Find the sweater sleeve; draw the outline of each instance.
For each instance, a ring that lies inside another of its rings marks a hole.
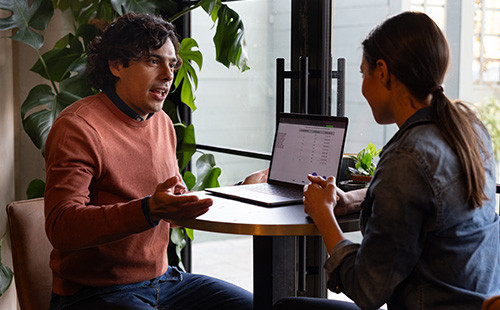
[[[90,205],[90,190],[91,182],[99,179],[103,173],[102,168],[102,142],[96,130],[83,119],[75,115],[69,116],[59,118],[54,124],[47,139],[45,151],[46,172],[45,211],[47,236],[54,247],[59,250],[74,250],[92,247],[121,239],[129,235],[141,232],[151,228],[143,214],[140,197],[134,200],[108,205]]]

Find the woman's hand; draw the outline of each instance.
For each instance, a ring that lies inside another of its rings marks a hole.
[[[337,190],[334,177],[328,177],[326,180],[321,177],[309,175],[308,179],[312,182],[304,187],[304,196],[303,200],[305,208],[305,212],[312,218],[317,228],[322,236],[323,240],[328,251],[330,253],[335,245],[344,238],[336,219],[334,215],[334,210],[337,203]]]
[[[308,179],[312,182],[304,187],[304,196],[303,200],[305,208],[305,212],[310,215],[313,220],[317,223],[317,219],[327,216],[333,216],[333,211],[336,204],[337,198],[335,183],[335,177],[329,177],[325,180],[323,177],[308,175]]]
[[[338,188],[336,188],[337,198],[337,204],[335,208],[335,215],[344,215],[359,212],[361,208],[361,204],[366,194],[367,189],[366,188],[345,192]]]

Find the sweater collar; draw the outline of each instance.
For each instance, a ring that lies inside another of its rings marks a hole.
[[[104,92],[117,108],[125,114],[135,120],[140,121],[144,121],[145,119],[137,113],[124,102],[117,94],[114,88],[110,87],[104,90]],[[146,119],[147,119],[151,118],[154,114],[155,113],[149,113]]]

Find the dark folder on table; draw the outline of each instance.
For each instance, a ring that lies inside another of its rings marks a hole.
[[[306,175],[311,174],[325,177],[338,175],[342,158],[348,122],[348,118],[342,117],[288,113],[280,113],[278,127],[275,134],[267,183],[233,186],[205,189],[205,191],[218,196],[266,206],[275,206],[298,203],[302,202],[303,192],[303,186],[309,183]]]

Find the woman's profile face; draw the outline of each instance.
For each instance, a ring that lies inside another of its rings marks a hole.
[[[363,58],[360,66],[360,70],[362,74],[362,94],[368,102],[371,108],[375,121],[380,124],[388,124],[393,123],[392,112],[389,105],[390,103],[387,96],[387,91],[380,76],[381,72],[378,66],[374,69],[370,69],[370,68],[364,57]]]

